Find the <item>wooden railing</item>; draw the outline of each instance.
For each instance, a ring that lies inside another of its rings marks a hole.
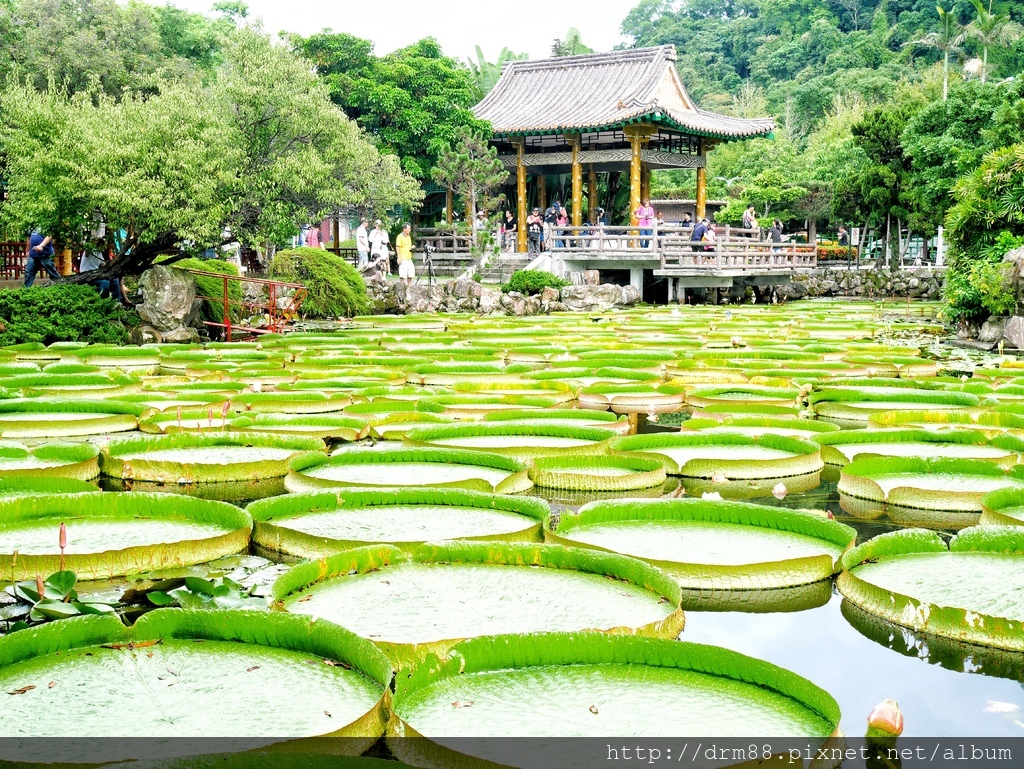
[[[636,226],[588,226],[575,227],[569,226],[552,228],[552,241],[545,244],[545,250],[557,253],[593,253],[602,254],[609,252],[616,254],[627,253],[640,255],[646,252],[657,252],[680,243],[690,244],[692,228],[677,226],[643,228],[649,234],[642,234],[642,228]],[[725,225],[715,227],[717,240],[744,242],[761,240],[760,230],[752,230]]]
[[[9,280],[21,280],[24,276],[26,257],[26,241],[14,241],[0,242],[0,277]]]
[[[689,270],[700,269],[728,271],[732,270],[813,268],[817,265],[816,248],[805,244],[779,243],[752,240],[745,242],[735,240],[731,241],[718,241],[714,244],[680,243],[667,243],[661,252],[661,270]]]
[[[414,238],[414,251],[442,254],[464,254],[469,257],[472,250],[472,236],[462,233],[458,233],[438,228],[421,228],[416,231]]]

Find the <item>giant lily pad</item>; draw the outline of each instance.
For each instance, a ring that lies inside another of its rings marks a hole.
[[[583,427],[552,425],[523,425],[498,422],[494,423],[426,427],[410,431],[405,436],[410,445],[448,447],[484,451],[524,460],[536,457],[570,454],[600,454],[606,452],[611,439],[617,435],[616,431],[593,427]]]
[[[621,491],[659,487],[666,482],[665,464],[658,458],[639,455],[590,456],[575,454],[565,456],[545,457],[534,459],[529,470],[530,477],[537,487],[578,491]]]
[[[348,628],[380,645],[393,659],[408,661],[432,651],[442,653],[460,639],[515,630],[528,631],[589,629],[675,638],[683,627],[678,585],[663,572],[634,559],[586,550],[534,544],[488,543],[441,543],[424,545],[409,554],[390,546],[365,547],[296,566],[274,583],[273,596],[287,611],[344,621]]]
[[[816,414],[823,417],[851,421],[867,421],[872,414],[887,411],[962,409],[977,406],[981,400],[973,394],[900,387],[839,387],[827,386],[811,394],[809,400]]]
[[[1024,526],[1024,488],[1016,487],[996,490],[984,495],[981,500],[982,513],[979,523],[983,525],[1001,525]]]
[[[246,509],[254,518],[253,542],[267,550],[305,558],[317,558],[343,550],[373,544],[388,543],[409,550],[431,540],[457,540],[539,541],[542,524],[549,514],[548,504],[533,497],[513,497],[457,489],[411,488],[407,489],[354,490],[288,495],[252,503]]]
[[[812,439],[822,446],[822,458],[827,464],[844,465],[858,457],[868,455],[899,457],[937,457],[987,460],[1003,468],[1008,468],[1017,462],[1019,455],[1015,450],[988,441],[982,432],[973,430],[949,430],[941,431],[913,429],[897,429],[893,430],[851,430],[817,436]]]
[[[1024,650],[1024,531],[1018,527],[986,526],[970,528],[956,535],[947,545],[937,533],[914,529],[888,533],[868,541],[845,555],[838,586],[844,597],[861,608],[892,622],[917,630],[982,645],[1018,651]]]
[[[46,477],[90,480],[99,475],[98,455],[100,451],[95,446],[85,443],[47,444],[30,449],[16,442],[1,442],[0,447],[0,477]]]
[[[740,502],[691,499],[623,500],[593,503],[582,507],[577,515],[564,515],[544,533],[548,541],[621,553],[647,561],[671,574],[684,587],[711,590],[764,590],[811,583],[826,579],[838,570],[838,558],[855,542],[856,532],[847,526],[810,513]]]
[[[839,431],[839,427],[830,423],[793,417],[754,417],[728,417],[724,419],[694,418],[683,423],[681,428],[685,431],[696,430],[706,434],[723,433],[732,433],[757,437],[768,434],[807,439],[820,434]]]
[[[413,486],[450,487],[501,493],[516,493],[528,490],[533,485],[528,476],[526,465],[515,459],[485,452],[448,448],[357,448],[328,457],[314,454],[296,458],[291,464],[285,484],[289,491],[315,491],[345,487],[404,487]]]
[[[766,435],[757,438],[736,434],[716,434],[706,435],[698,432],[690,434],[664,433],[631,436],[615,439],[610,446],[617,451],[650,453],[663,457],[669,474],[710,479],[720,473],[726,479],[751,479],[793,476],[819,472],[823,466],[818,445],[808,441],[780,436]]]
[[[131,757],[134,750],[152,756],[155,739],[162,738],[168,755],[188,749],[179,738],[245,738],[245,748],[319,737],[362,738],[316,742],[320,750],[362,752],[383,732],[392,670],[385,657],[370,643],[333,624],[289,615],[242,611],[195,611],[168,609],[151,612],[126,629],[116,617],[81,617],[0,636],[0,689],[22,693],[6,700],[0,734],[4,737],[66,737],[69,733],[68,712],[74,712],[73,734],[79,737],[147,737],[133,748],[131,739],[108,743],[112,759]],[[82,692],[88,692],[89,707],[82,707]],[[276,712],[288,718],[267,718]]]
[[[228,503],[193,499],[174,495],[134,492],[27,495],[0,498],[0,574],[18,580],[67,569],[74,571],[82,579],[98,579],[144,572],[155,569],[199,563],[247,549],[252,525],[248,514]],[[66,545],[62,559],[60,546],[61,525],[65,527]]]
[[[320,439],[291,436],[266,435],[255,433],[228,433],[194,434],[176,434],[123,439],[112,443],[101,454],[101,469],[105,475],[117,478],[172,483],[214,482],[262,479],[287,475],[289,461],[303,453],[324,451],[324,444]]]
[[[824,738],[836,732],[841,714],[835,700],[817,686],[787,670],[722,648],[683,642],[588,634],[546,633],[473,639],[454,646],[445,658],[430,658],[396,680],[393,714],[388,726],[389,746],[399,759],[426,766],[457,765],[453,752],[462,749],[501,765],[529,765],[520,742],[513,746],[496,741],[445,741],[462,737],[630,737],[746,737],[752,732],[768,737]],[[594,766],[594,755],[561,755],[561,766]],[[425,736],[432,742],[401,738]]]
[[[0,400],[0,437],[9,438],[46,437],[46,438],[104,434],[134,430],[138,425],[137,419],[146,409],[142,406],[111,400],[14,399],[10,400]]]
[[[909,457],[864,457],[848,464],[842,469],[838,485],[841,494],[873,503],[941,511],[981,513],[981,497],[988,492],[1007,487],[1024,488],[1024,481],[1013,478],[996,465],[982,460]]]

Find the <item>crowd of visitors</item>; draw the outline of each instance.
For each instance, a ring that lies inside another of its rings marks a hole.
[[[26,256],[23,287],[32,287],[40,271],[44,272],[50,280],[57,280],[62,276],[55,263],[56,250],[53,237],[33,229],[26,243]],[[78,258],[77,273],[86,273],[106,267],[115,257],[114,249],[102,238],[91,238],[77,254]],[[106,298],[112,298],[127,306],[132,305],[121,281],[115,278],[103,278],[89,282]],[[68,275],[72,270],[70,249],[63,249],[67,264],[65,270]]]

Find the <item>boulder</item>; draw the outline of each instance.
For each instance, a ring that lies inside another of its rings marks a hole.
[[[190,327],[182,326],[175,330],[166,333],[162,335],[163,337],[162,341],[166,343],[177,343],[196,344],[200,342],[200,336],[197,329]]]
[[[136,309],[143,322],[166,337],[166,332],[174,332],[185,326],[185,319],[191,314],[196,295],[196,283],[193,275],[185,271],[161,265],[155,265],[144,272],[139,281],[139,288],[144,298],[142,303],[137,305]]]
[[[618,307],[631,306],[640,300],[640,292],[633,286],[619,286],[612,284],[602,284],[595,286],[587,285],[566,287],[561,290],[560,297],[561,303],[572,311],[602,312]]]
[[[148,325],[142,325],[131,330],[128,339],[129,343],[135,345],[141,345],[157,343],[161,343],[163,339],[162,335],[155,329]]]
[[[1011,268],[1006,276],[1008,284],[1016,286],[1016,297],[1019,304],[1024,302],[1024,272],[1024,248],[1017,248],[1006,253],[1001,261],[1005,264],[1010,264]]]
[[[541,302],[546,304],[558,301],[560,295],[557,289],[550,287],[544,287],[540,296]]]
[[[1020,350],[1024,350],[1024,317],[1020,316],[1012,316],[1005,322],[1003,337],[1009,345]]]
[[[594,286],[600,285],[600,272],[597,270],[585,270],[582,275],[583,281],[583,285]]]
[[[488,315],[496,312],[500,312],[501,306],[502,293],[498,289],[485,287],[481,287],[480,294],[477,306],[476,313],[483,315]]]
[[[984,322],[978,336],[978,340],[982,342],[997,342],[1004,336],[1004,329],[1007,321],[1006,317],[998,316],[993,316]]]
[[[541,297],[536,295],[535,295],[525,297],[524,304],[524,314],[530,316],[539,315],[542,311],[542,304]]]

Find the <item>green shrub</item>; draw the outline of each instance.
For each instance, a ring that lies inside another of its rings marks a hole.
[[[274,279],[302,283],[309,292],[300,309],[301,313],[307,317],[318,319],[353,316],[368,313],[370,305],[363,279],[355,269],[343,259],[321,249],[304,247],[277,252],[271,262],[269,276]]]
[[[952,250],[943,288],[944,309],[942,314],[951,322],[982,320],[988,314],[1007,314],[1015,308],[1015,287],[1010,288],[1000,266],[1001,260],[1006,253],[1024,245],[1024,238],[1004,229],[988,243],[978,248],[976,256],[972,257],[955,246]]]
[[[72,285],[57,284],[25,288],[0,290],[0,319],[5,327],[0,333],[0,346],[36,342],[48,345],[55,342],[70,341],[109,344],[126,344],[129,329],[138,324],[137,316],[112,299],[101,298],[96,288],[88,285]]]
[[[212,301],[205,301],[203,307],[203,318],[214,323],[224,323],[223,301],[219,298],[223,297],[223,280],[206,276],[196,276],[197,295],[213,297]],[[240,274],[235,264],[219,259],[207,259],[191,257],[172,263],[173,267],[186,270],[196,270],[236,276]],[[228,281],[228,295],[230,300],[240,302],[243,298],[242,284],[237,281]],[[247,314],[240,305],[230,305],[232,321],[236,321]]]
[[[517,270],[511,276],[508,282],[501,285],[501,290],[506,293],[514,291],[530,295],[539,293],[546,287],[557,289],[570,285],[570,282],[545,271],[535,270]]]

